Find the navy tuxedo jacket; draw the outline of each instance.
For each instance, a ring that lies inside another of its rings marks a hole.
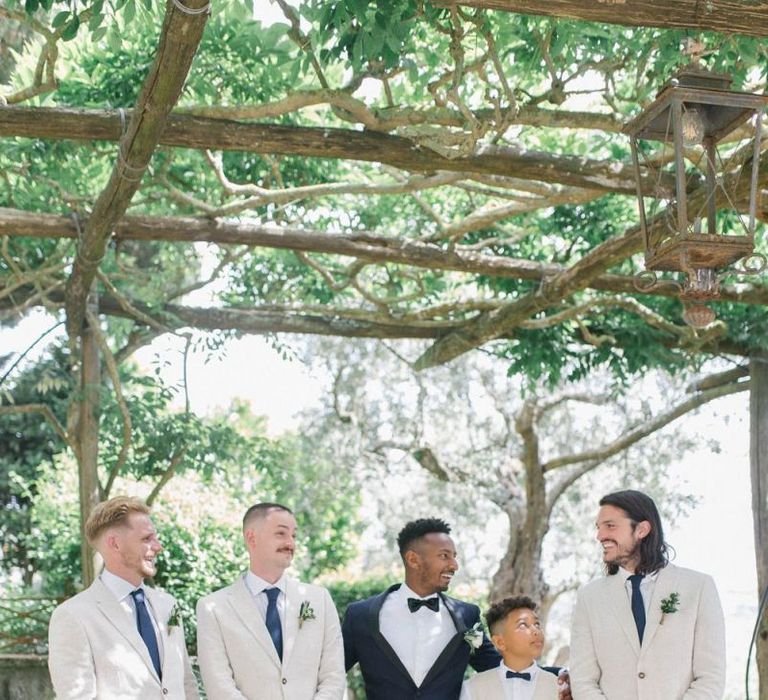
[[[469,664],[479,672],[499,666],[501,658],[485,634],[482,645],[472,652],[469,643],[464,638],[465,632],[480,621],[480,611],[477,606],[439,594],[442,602],[450,614],[456,627],[456,634],[441,653],[418,688],[412,678],[380,631],[379,624],[379,614],[386,596],[400,587],[398,583],[381,594],[352,604],[348,607],[342,625],[346,667],[347,671],[359,662],[364,680],[367,700],[458,700],[465,671]]]

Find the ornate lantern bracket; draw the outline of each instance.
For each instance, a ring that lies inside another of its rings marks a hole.
[[[758,191],[759,158],[761,151],[761,118],[768,96],[730,91],[731,78],[727,75],[712,73],[696,65],[688,65],[662,87],[653,103],[623,128],[630,138],[645,255],[646,272],[638,282],[637,288],[647,292],[653,285],[648,276],[667,271],[683,273],[684,279],[678,283],[681,299],[708,311],[684,315],[686,322],[697,327],[714,321],[714,313],[702,304],[718,297],[721,273],[742,259],[754,257],[754,244]],[[757,274],[765,268],[764,257],[761,264],[744,266],[737,274]],[[745,208],[745,188],[750,195]]]

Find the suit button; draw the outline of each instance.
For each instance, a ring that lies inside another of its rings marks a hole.
[[[164,687],[163,686],[162,691],[163,695],[167,695],[168,693],[168,689]]]
[[[644,672],[641,672],[637,674],[640,679],[644,679],[645,678],[645,674]]]
[[[287,679],[285,678],[282,679],[282,683],[283,685],[287,684]]]

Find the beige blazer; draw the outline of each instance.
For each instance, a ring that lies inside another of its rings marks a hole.
[[[669,564],[659,572],[648,611],[642,647],[639,641],[627,593],[621,575],[607,576],[589,583],[579,590],[572,623],[570,670],[573,700],[722,700],[725,682],[725,638],[723,614],[714,582],[709,576]],[[674,592],[679,594],[678,611],[665,614],[662,624],[661,601]]]
[[[48,665],[56,698],[70,700],[186,700],[199,698],[197,687],[185,646],[183,630],[180,626],[168,627],[167,621],[175,601],[171,595],[159,590],[146,588],[146,598],[158,625],[162,650],[162,682],[157,676],[145,644],[138,632],[136,624],[120,605],[112,593],[97,579],[90,587],[58,606],[50,619]]]
[[[498,667],[475,675],[466,682],[471,695],[472,700],[507,700]],[[536,675],[534,693],[531,700],[558,700],[557,676],[547,671],[539,670]]]
[[[198,660],[208,700],[342,700],[346,689],[343,644],[338,614],[327,589],[288,578],[286,586],[286,602],[283,622],[283,656],[282,664],[243,576],[233,584],[201,599],[197,605],[198,628]],[[303,601],[308,601],[316,618],[305,620],[300,626],[299,611]]]

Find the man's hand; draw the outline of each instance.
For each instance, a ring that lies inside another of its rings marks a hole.
[[[570,681],[569,673],[567,668],[562,668],[559,672],[557,681],[558,687],[558,700],[572,700],[572,698],[569,681]]]

